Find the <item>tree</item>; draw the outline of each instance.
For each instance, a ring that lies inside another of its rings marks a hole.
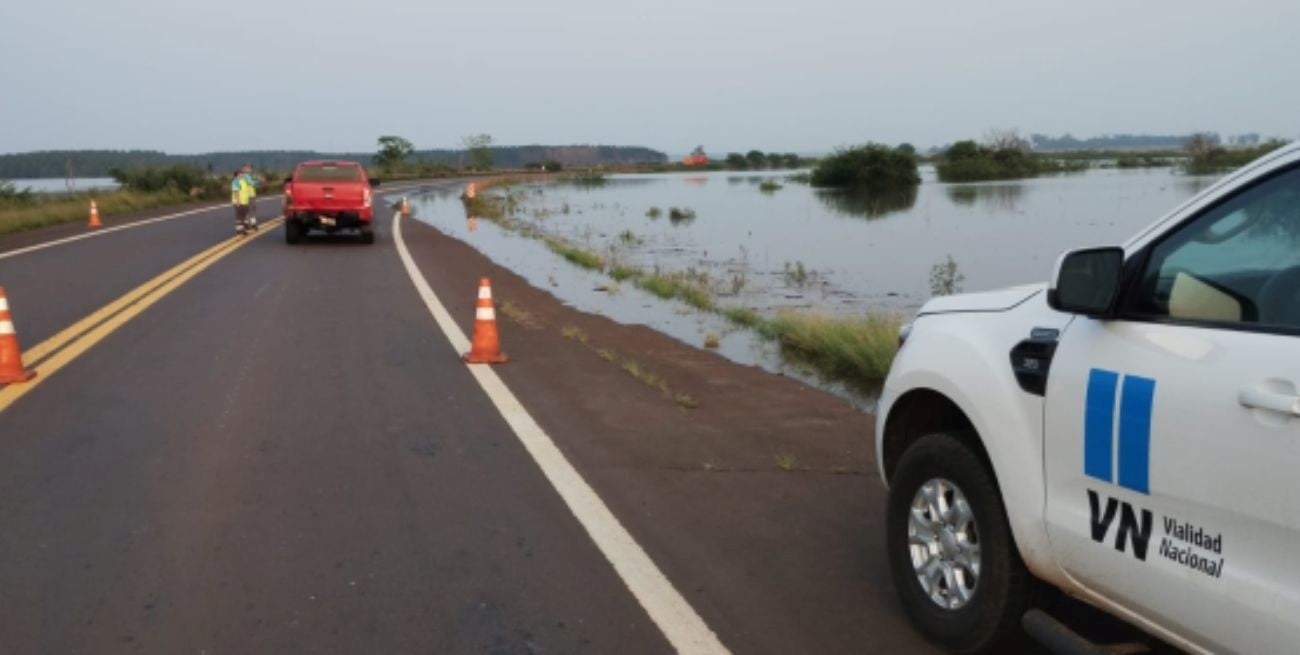
[[[732,152],[727,154],[726,161],[727,168],[741,170],[748,168],[748,161],[742,153]]]
[[[746,158],[750,167],[756,169],[763,168],[766,163],[766,156],[762,151],[756,150],[751,150],[746,154]]]
[[[797,153],[786,153],[782,156],[783,164],[787,168],[798,168],[801,164],[801,159]]]
[[[944,154],[945,159],[952,161],[957,161],[965,159],[974,159],[981,156],[981,148],[974,140],[963,140],[954,143],[948,148]]]
[[[1032,148],[1031,143],[1026,139],[1020,136],[1017,129],[992,129],[985,136],[985,145],[996,151],[1016,151],[1029,152]]]
[[[774,152],[766,154],[766,163],[769,168],[776,169],[782,168],[784,165],[784,159],[782,154]]]
[[[1219,135],[1207,132],[1200,132],[1192,135],[1187,140],[1184,145],[1185,150],[1194,158],[1207,156],[1213,151],[1219,148]]]
[[[811,186],[818,187],[857,189],[872,191],[882,191],[914,188],[920,181],[915,157],[884,145],[870,143],[860,147],[842,149],[818,162],[811,174]]]
[[[398,136],[387,135],[379,137],[377,143],[379,148],[373,159],[375,165],[384,170],[392,170],[401,166],[414,152],[414,145],[406,139]]]
[[[491,147],[493,140],[490,135],[484,133],[462,137],[462,143],[469,160],[469,167],[473,170],[490,170],[493,166]]]
[[[916,154],[916,148],[911,143],[905,142],[898,145],[896,149],[900,152],[907,154],[914,155]]]

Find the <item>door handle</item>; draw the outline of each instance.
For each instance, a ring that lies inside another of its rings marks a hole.
[[[1300,416],[1300,396],[1292,394],[1277,393],[1254,388],[1247,388],[1239,392],[1239,403],[1245,407],[1271,411],[1292,416]]]

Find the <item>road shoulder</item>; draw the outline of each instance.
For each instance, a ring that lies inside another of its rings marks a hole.
[[[404,223],[404,235],[419,268],[467,335],[472,332],[477,279],[491,277],[503,340],[512,361],[496,371],[675,585],[731,649],[740,652],[847,651],[868,643],[894,650],[926,650],[894,603],[880,537],[884,490],[873,474],[871,418],[834,396],[684,344],[645,327],[622,325],[603,317],[576,311],[460,242],[414,221]]]

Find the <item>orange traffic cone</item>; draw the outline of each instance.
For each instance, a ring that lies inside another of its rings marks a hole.
[[[404,196],[402,199],[401,208],[401,215],[408,218],[411,214],[411,212],[407,197]]]
[[[95,199],[90,201],[88,228],[95,228],[102,227],[99,214],[99,213]]]
[[[0,384],[8,384],[28,381],[35,376],[35,372],[24,369],[21,357],[21,351],[9,310],[7,298],[4,289],[0,287]]]
[[[507,362],[507,356],[500,351],[499,337],[496,323],[489,278],[481,278],[476,313],[476,319],[471,352],[464,354],[465,362],[476,364],[484,364],[503,363]]]

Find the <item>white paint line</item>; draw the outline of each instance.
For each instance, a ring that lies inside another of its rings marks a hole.
[[[0,259],[12,257],[94,237],[101,236],[120,231],[171,220],[216,209],[221,209],[223,205],[219,204],[134,222],[108,228],[96,228],[92,231],[70,237],[63,238],[5,252],[0,254]]]
[[[106,235],[120,231],[149,225],[172,220],[204,212],[229,208],[228,204],[219,204],[213,205],[129,223],[109,228],[97,228],[82,234],[37,244],[0,253],[0,259],[4,259],[90,238]],[[426,182],[418,184],[391,189],[389,194],[405,189],[418,187],[431,183]],[[280,194],[262,197],[262,200],[271,200],[281,198]]]
[[[652,620],[677,652],[688,654],[725,654],[729,652],[709,627],[660,570],[517,399],[491,367],[484,365],[468,365],[471,373],[557,492]],[[467,352],[470,347],[469,341],[436,296],[412,258],[402,236],[400,211],[393,218],[393,238],[400,258],[418,293],[456,352]]]

